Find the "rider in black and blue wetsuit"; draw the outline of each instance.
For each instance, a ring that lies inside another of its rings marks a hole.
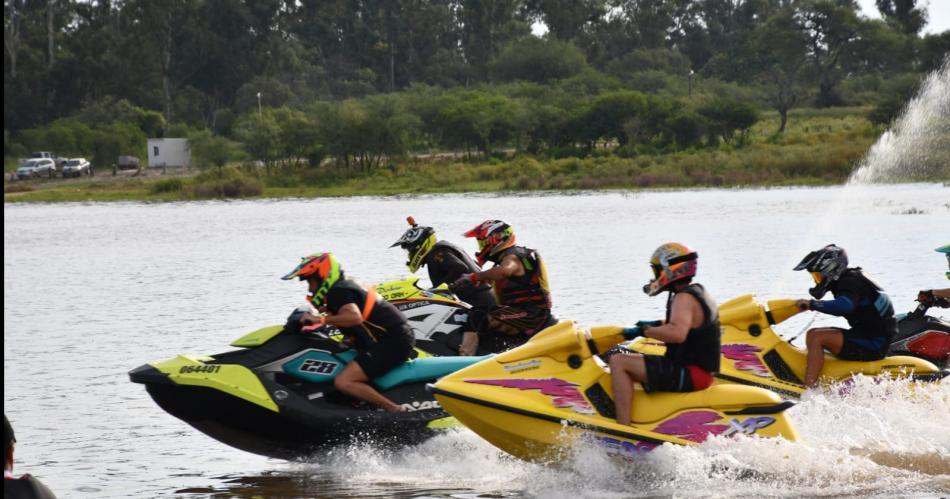
[[[794,270],[806,270],[811,273],[816,285],[808,291],[815,298],[810,300],[800,300],[796,303],[801,310],[813,310],[832,315],[845,317],[852,329],[845,329],[832,327],[814,328],[807,332],[806,341],[808,356],[805,379],[805,385],[811,387],[816,384],[824,362],[824,349],[844,360],[872,361],[884,358],[897,329],[893,306],[889,297],[861,268],[849,268],[847,255],[844,249],[832,244],[810,253],[796,266]],[[833,292],[834,300],[819,300],[829,291]]]

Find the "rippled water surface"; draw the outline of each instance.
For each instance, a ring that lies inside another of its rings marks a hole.
[[[557,315],[589,325],[660,317],[664,299],[648,299],[639,289],[651,273],[646,262],[655,246],[670,239],[689,243],[700,252],[700,280],[721,301],[750,291],[764,298],[805,297],[810,278],[790,270],[807,251],[833,241],[848,249],[852,262],[867,269],[884,285],[899,309],[910,310],[917,290],[945,285],[946,260],[932,249],[950,242],[950,188],[936,184],[837,188],[562,194],[522,196],[454,196],[153,204],[5,205],[4,210],[4,409],[17,431],[16,471],[36,474],[62,497],[391,497],[454,497],[803,496],[867,497],[946,496],[950,493],[950,383],[921,387],[859,380],[853,391],[812,393],[789,412],[802,437],[800,442],[717,438],[693,448],[664,446],[636,462],[614,461],[584,447],[554,468],[530,465],[508,457],[463,428],[399,451],[379,451],[370,445],[342,448],[304,463],[291,463],[248,454],[222,445],[158,409],[141,386],[128,382],[127,370],[181,353],[218,353],[244,332],[281,321],[306,293],[301,283],[278,280],[305,254],[332,249],[352,276],[370,282],[407,275],[402,250],[387,248],[403,232],[407,214],[469,250],[475,244],[459,235],[485,218],[501,218],[515,226],[520,243],[539,249],[549,265]],[[806,314],[780,326],[789,337],[799,333],[811,318]],[[821,315],[813,324],[838,324],[836,319]]]

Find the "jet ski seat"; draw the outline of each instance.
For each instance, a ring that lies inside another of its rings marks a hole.
[[[637,423],[650,423],[658,421],[677,411],[692,409],[707,409],[738,410],[750,406],[773,406],[781,403],[782,399],[773,392],[745,385],[722,384],[712,386],[706,389],[693,392],[682,393],[676,392],[660,392],[646,393],[639,384],[634,388],[632,422]]]
[[[418,381],[433,380],[493,356],[493,354],[482,356],[465,356],[429,357],[411,360],[372,381],[380,389],[384,391],[399,385]]]

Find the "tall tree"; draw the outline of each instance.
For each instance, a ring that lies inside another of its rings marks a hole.
[[[570,41],[577,37],[584,28],[604,16],[608,10],[607,0],[526,0],[525,8],[532,20],[544,23],[553,37],[563,41]]]
[[[816,105],[824,107],[840,104],[840,98],[835,91],[841,77],[840,64],[842,55],[857,38],[859,20],[856,13],[857,7],[853,0],[807,0],[801,4],[798,13],[798,21],[807,38],[810,61],[818,79],[819,87]]]
[[[896,27],[902,33],[916,36],[927,22],[927,12],[919,7],[917,0],[876,0],[876,4],[884,19],[891,25]]]

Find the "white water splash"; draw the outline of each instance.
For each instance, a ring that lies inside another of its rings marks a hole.
[[[909,103],[890,130],[886,131],[871,148],[860,165],[851,175],[848,184],[865,184],[884,181],[898,181],[911,179],[932,180],[950,177],[950,56],[947,56],[939,69],[930,74],[918,93]]]
[[[950,435],[945,424],[950,401],[950,382],[923,384],[858,377],[847,390],[836,388],[810,393],[787,413],[800,434],[800,441],[739,437],[714,437],[700,446],[688,447],[666,444],[638,459],[626,460],[607,456],[604,450],[592,444],[578,446],[573,453],[554,466],[539,466],[511,458],[465,429],[455,430],[419,445],[396,451],[380,451],[368,445],[342,448],[315,464],[299,464],[296,473],[312,476],[346,476],[346,489],[332,491],[351,496],[384,494],[406,497],[498,497],[521,496],[569,499],[672,496],[683,497],[872,497],[947,496],[950,492]]]

